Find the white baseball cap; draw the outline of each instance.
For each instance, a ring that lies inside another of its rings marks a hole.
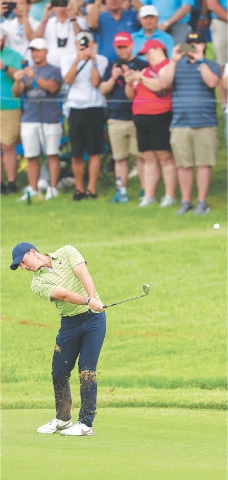
[[[45,49],[48,50],[48,45],[45,39],[41,38],[34,38],[29,44],[29,49],[33,48],[37,50],[41,50]]]
[[[0,25],[0,40],[2,40],[7,33],[3,25],[1,23]]]
[[[139,10],[139,18],[143,18],[147,16],[154,16],[158,17],[158,11],[155,6],[151,5],[143,5]]]

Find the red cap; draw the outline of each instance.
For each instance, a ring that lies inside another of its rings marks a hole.
[[[155,39],[151,39],[151,40],[146,41],[143,45],[141,49],[138,53],[137,55],[142,55],[146,53],[151,49],[156,48],[161,48],[162,50],[166,50],[166,46],[161,42],[160,41]]]
[[[128,32],[118,32],[114,37],[114,41],[113,46],[116,47],[127,47],[133,43],[133,40],[131,36]]]

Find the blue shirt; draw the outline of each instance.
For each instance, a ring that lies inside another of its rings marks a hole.
[[[108,112],[109,118],[113,119],[124,120],[132,120],[132,102],[126,97],[125,92],[125,81],[123,76],[119,76],[117,80],[113,89],[108,95]],[[136,57],[128,62],[122,62],[126,65],[131,69],[138,70],[143,70],[149,64]],[[112,68],[114,63],[117,63],[119,59],[117,59],[113,62],[110,62],[105,72],[102,80],[105,81],[110,80]]]
[[[176,12],[181,6],[186,5],[194,6],[195,4],[195,0],[152,0],[151,3],[157,8],[159,15],[158,23],[160,24],[163,23],[176,13]],[[185,23],[189,22],[191,17],[191,13],[189,13],[177,22],[178,24]],[[147,0],[141,0],[141,3],[146,4],[147,4]]]
[[[187,57],[183,57],[177,64],[176,69],[173,90],[173,114],[171,123],[171,127],[181,127],[200,128],[213,126],[217,126],[215,88],[209,88],[202,80],[200,72],[200,65],[196,63],[192,64],[188,61]],[[214,74],[220,77],[220,68],[218,64],[211,60],[205,59],[206,63]]]
[[[156,39],[162,42],[166,46],[169,59],[171,57],[173,46],[174,48],[174,42],[173,37],[169,34],[160,30],[157,27],[156,29],[151,36],[147,37],[145,35],[144,30],[142,27],[140,30],[132,34],[132,36],[134,44],[133,51],[133,55],[137,55],[138,52],[141,48],[145,41],[152,39]],[[145,59],[145,56],[140,57],[144,59]]]
[[[12,87],[14,83],[14,79],[5,72],[1,70],[0,73],[1,96],[0,103],[0,110],[16,110],[20,108],[20,99],[14,97],[12,91]],[[6,46],[0,53],[0,58],[4,65],[11,67],[17,70],[21,69],[22,65],[22,60],[23,58],[20,53]]]
[[[226,10],[228,10],[227,5],[227,0],[218,0],[218,4]],[[211,18],[219,18],[215,13],[211,12]]]
[[[25,85],[24,95],[25,94],[23,109],[23,114],[21,120],[23,122],[28,122],[35,123],[33,122],[48,123],[58,123],[62,116],[58,99],[59,95],[59,92],[52,94],[42,89],[38,86],[34,88],[31,84],[30,80],[25,76],[22,80]],[[33,67],[34,70],[37,76],[40,76],[47,80],[54,80],[61,86],[62,82],[62,78],[61,73],[59,68],[49,64],[41,67]]]
[[[140,25],[137,16],[137,12],[134,10],[123,10],[121,16],[120,20],[115,20],[110,12],[102,12],[99,17],[99,22],[98,27],[95,31],[95,35],[98,46],[98,53],[107,57],[110,61],[116,59],[116,53],[113,47],[113,39],[116,33],[125,31],[131,33],[137,31],[140,27]]]

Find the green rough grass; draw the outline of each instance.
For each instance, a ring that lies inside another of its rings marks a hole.
[[[130,202],[126,205],[115,205],[108,203],[113,193],[112,174],[108,180],[102,176],[99,182],[99,199],[95,201],[72,202],[72,192],[63,192],[58,199],[48,202],[32,200],[32,205],[16,202],[17,194],[1,198],[1,236],[2,258],[1,266],[2,366],[2,404],[4,408],[50,408],[54,405],[50,373],[52,353],[59,324],[58,315],[54,306],[32,294],[30,290],[31,274],[20,270],[13,272],[9,269],[12,247],[18,242],[25,240],[33,242],[42,251],[52,251],[66,243],[75,245],[85,256],[102,300],[106,303],[130,297],[142,293],[141,285],[149,282],[152,291],[148,297],[107,309],[107,334],[98,365],[99,396],[100,406],[175,406],[179,407],[224,409],[226,405],[227,355],[227,222],[226,199],[226,155],[224,147],[223,125],[220,117],[221,146],[218,165],[213,171],[213,177],[208,200],[212,210],[208,215],[198,217],[190,213],[180,217],[175,215],[176,208],[162,209],[157,205],[144,209],[137,208],[139,188],[138,179],[132,179],[129,183]],[[78,378],[75,370],[72,379],[75,406],[78,406]],[[158,199],[163,195],[162,182],[158,190]],[[220,223],[220,230],[213,230],[213,223]],[[19,181],[25,181],[21,173]],[[197,192],[194,186],[194,201]]]
[[[63,480],[61,478],[87,480],[91,478],[95,480],[150,480],[154,478],[158,480],[226,480],[226,427],[225,412],[202,410],[171,409],[131,408],[122,409],[104,408],[99,413],[94,423],[95,436],[91,437],[63,437],[58,433],[54,435],[40,435],[35,432],[37,427],[54,416],[54,410],[5,410],[2,415],[3,433],[2,464],[2,476],[3,480],[48,479]]]

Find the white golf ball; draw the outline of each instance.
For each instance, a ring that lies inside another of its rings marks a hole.
[[[220,224],[217,223],[213,225],[213,228],[216,229],[220,229]]]

